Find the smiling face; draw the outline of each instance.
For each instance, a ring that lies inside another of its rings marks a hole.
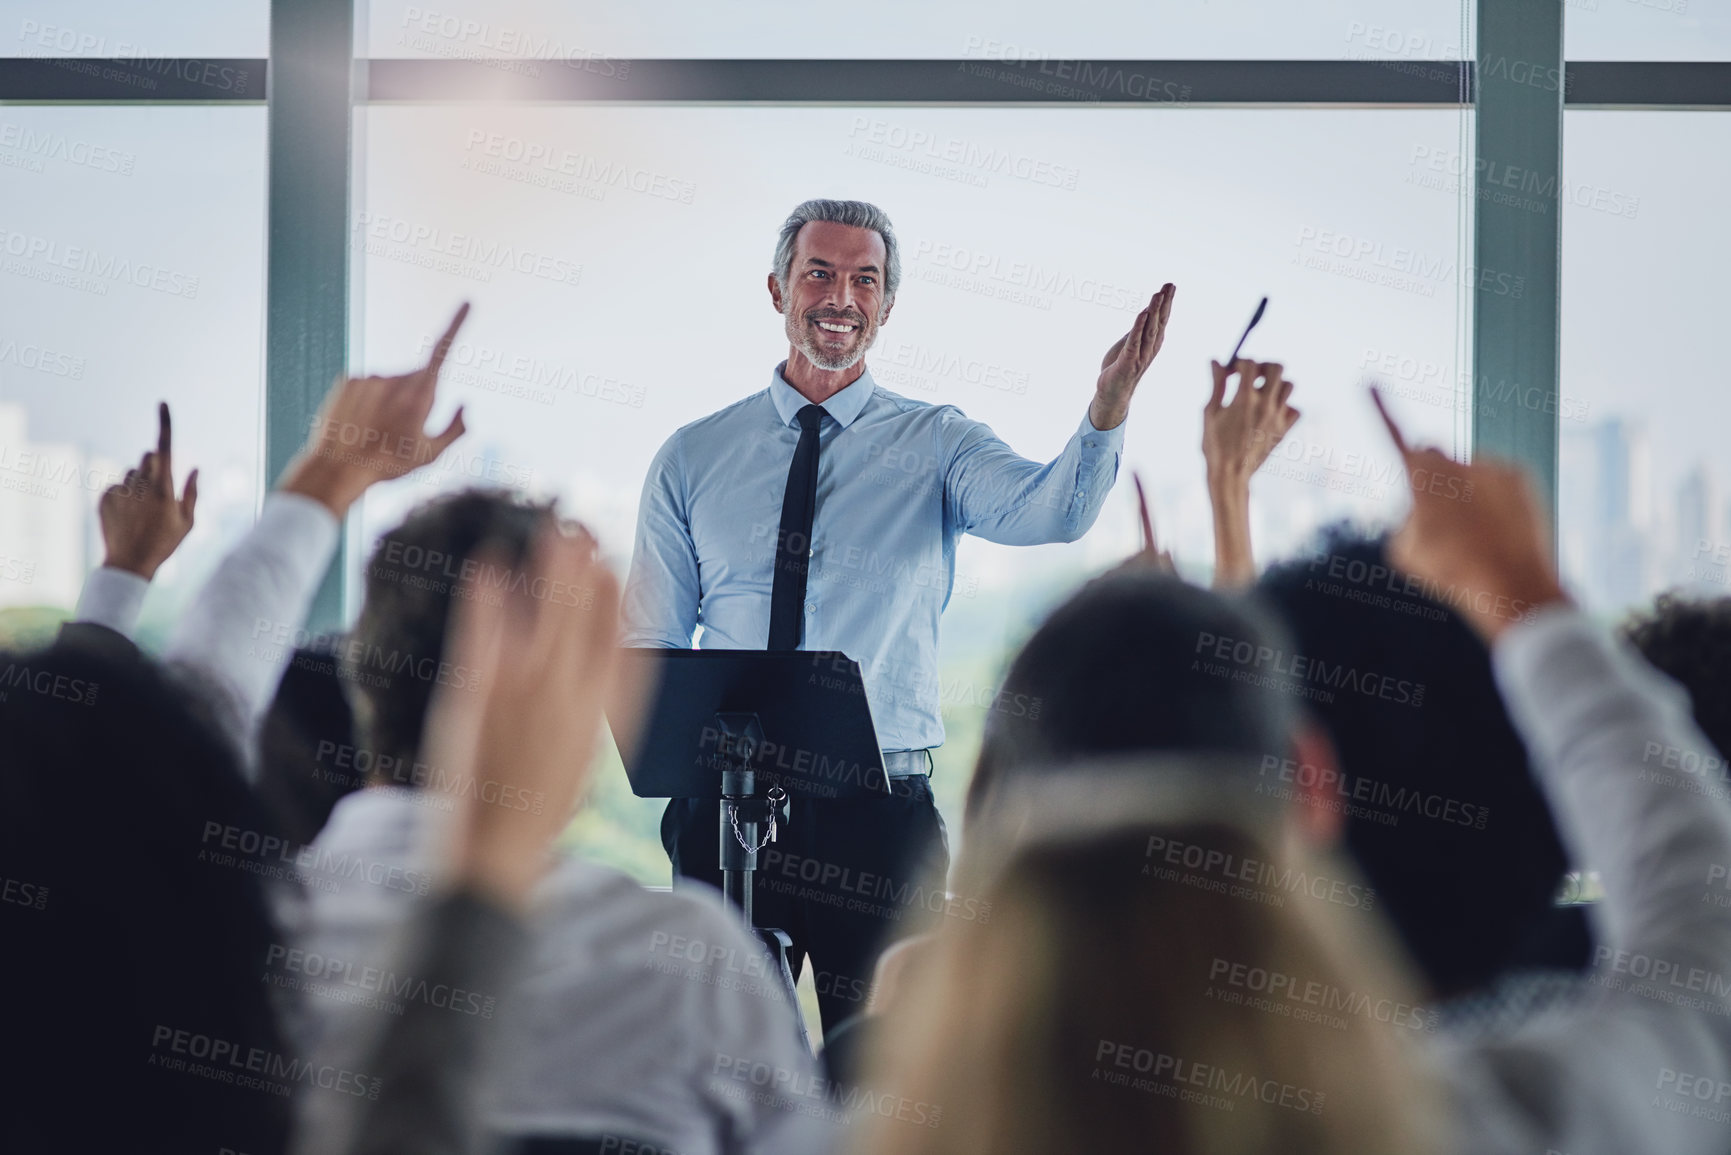
[[[783,314],[791,347],[818,369],[832,371],[850,369],[862,359],[890,310],[884,291],[887,261],[884,240],[875,230],[816,220],[805,225],[798,234],[785,286],[778,286],[772,277],[770,289],[776,306]]]

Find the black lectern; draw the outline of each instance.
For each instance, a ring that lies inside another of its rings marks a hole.
[[[719,812],[720,862],[726,897],[783,960],[783,971],[792,986],[784,955],[790,940],[779,930],[757,927],[753,919],[753,876],[760,852],[774,839],[788,797],[835,799],[890,791],[858,664],[841,653],[828,651],[768,651],[637,648],[624,650],[623,661],[645,667],[625,673],[621,685],[643,687],[648,703],[620,703],[608,712],[634,794],[641,797],[717,799]]]

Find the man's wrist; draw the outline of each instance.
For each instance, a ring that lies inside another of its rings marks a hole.
[[[1467,621],[1489,644],[1493,644],[1510,628],[1528,619],[1539,611],[1551,606],[1573,604],[1553,572],[1534,572],[1485,574],[1462,583],[1471,593],[1465,605]]]
[[[1097,430],[1105,432],[1120,426],[1127,418],[1128,408],[1128,399],[1116,400],[1107,397],[1103,394],[1097,393],[1089,409],[1089,419]]]
[[[368,489],[371,479],[351,468],[320,455],[319,451],[304,452],[290,463],[277,487],[278,491],[295,493],[320,502],[340,520],[344,518],[349,508]]]
[[[163,560],[149,561],[133,557],[124,553],[109,551],[104,558],[103,567],[135,575],[147,582],[152,581]]]

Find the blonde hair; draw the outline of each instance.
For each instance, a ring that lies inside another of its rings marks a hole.
[[[1411,1038],[1434,1021],[1405,990],[1371,914],[1327,900],[1344,875],[1331,865],[1279,860],[1267,838],[1229,822],[1196,818],[1164,824],[1118,824],[1023,840],[981,892],[989,917],[949,925],[878,1031],[869,1066],[868,1087],[920,1110],[876,1111],[856,1132],[856,1155],[1046,1155],[1061,1151],[1159,1151],[1164,1155],[1314,1155],[1398,1151],[1411,1155],[1439,1149],[1437,1098],[1413,1062]],[[1154,848],[1187,847],[1172,868]]]

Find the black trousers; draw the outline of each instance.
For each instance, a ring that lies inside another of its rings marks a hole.
[[[789,963],[797,980],[809,955],[825,1032],[865,1007],[877,958],[896,939],[922,931],[944,908],[944,884],[949,862],[947,835],[933,800],[928,776],[891,779],[891,793],[850,800],[790,799],[790,820],[779,826],[777,839],[760,852],[753,898],[756,925],[784,930],[792,939]],[[678,882],[689,878],[720,887],[717,801],[672,799],[664,814],[660,832]]]

